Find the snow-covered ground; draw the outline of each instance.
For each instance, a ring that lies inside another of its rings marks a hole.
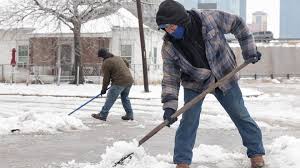
[[[124,161],[123,165],[117,165],[116,168],[174,168],[175,166],[171,164],[172,160],[172,156],[170,154],[164,155],[160,155],[154,156],[148,155],[142,147],[137,148],[138,143],[136,141],[128,143],[129,142],[121,141],[114,143],[112,147],[108,147],[105,154],[101,155],[102,162],[94,164],[88,163],[77,163],[73,160],[66,163],[61,164],[61,167],[66,168],[108,168],[114,166],[117,160],[118,160],[124,156],[124,154],[129,154],[134,151],[132,158]],[[300,140],[293,137],[285,136],[277,138],[269,145],[265,148],[268,150],[268,154],[266,158],[266,163],[269,168],[299,168],[300,166],[299,158]],[[249,167],[247,161],[245,161],[245,156],[241,153],[234,152],[226,150],[220,146],[214,145],[210,145],[200,144],[198,147],[194,148],[194,158],[193,162],[201,165],[205,165],[205,163],[212,163],[216,165],[216,167],[225,168]],[[198,168],[208,168],[210,167],[204,166],[195,166]]]
[[[73,132],[80,135],[98,129],[109,131],[119,124],[119,117],[125,113],[119,100],[112,108],[107,122],[95,121],[90,117],[91,113],[98,113],[105,100],[105,96],[93,101],[69,117],[68,114],[100,92],[100,86],[89,84],[77,86],[73,85],[46,85],[0,84],[0,152],[0,158],[7,158],[0,162],[0,167],[7,166],[14,152],[3,150],[1,148],[20,137],[33,138],[37,136],[51,136],[46,141],[54,141],[53,137],[63,137]],[[267,153],[266,160],[268,168],[300,168],[298,157],[300,153],[300,82],[296,80],[280,81],[241,81],[242,90],[246,105],[252,116],[257,122],[263,131]],[[179,122],[174,124],[166,135],[160,135],[162,141],[160,146],[156,144],[151,146],[151,139],[145,147],[137,147],[137,141],[146,133],[162,122],[162,112],[160,100],[161,87],[157,85],[150,85],[150,93],[143,93],[143,86],[133,86],[130,95],[136,120],[132,122],[122,122],[120,128],[126,130],[131,130],[136,139],[129,139],[125,136],[118,136],[112,132],[111,136],[102,136],[99,143],[107,144],[106,152],[103,148],[95,157],[101,156],[98,161],[86,159],[84,161],[69,159],[54,164],[58,167],[71,168],[104,168],[111,167],[113,163],[125,155],[131,152],[135,153],[132,158],[123,165],[116,166],[120,168],[171,168],[176,167],[172,164],[172,150],[164,150],[164,144],[172,143],[175,131]],[[208,95],[205,100],[199,128],[200,132],[215,133],[214,137],[210,137],[211,141],[198,142],[194,150],[193,168],[207,168],[220,167],[224,168],[239,167],[247,167],[249,162],[240,146],[232,150],[229,146],[235,146],[230,143],[230,135],[223,139],[224,133],[229,134],[234,133],[235,127],[226,113],[212,95]],[[179,106],[183,105],[182,92],[181,88]],[[49,164],[55,161],[48,157],[45,162]],[[159,149],[153,152],[152,148]]]
[[[100,110],[105,99],[96,100],[70,116],[66,115],[91,98],[98,94],[100,86],[96,85],[79,85],[81,86],[63,85],[59,86],[53,85],[31,85],[27,86],[22,84],[6,85],[8,84],[1,84],[0,93],[1,97],[0,98],[3,102],[0,106],[1,110],[0,115],[1,126],[0,127],[0,134],[10,134],[12,129],[20,129],[21,133],[33,133],[37,132],[52,133],[71,130],[75,130],[88,129],[79,118],[85,118],[90,116],[90,113],[82,112],[83,111],[96,112]],[[161,122],[161,117],[162,111],[160,105],[159,107],[161,87],[157,85],[158,86],[151,86],[151,91],[148,93],[144,93],[143,86],[134,86],[129,94],[133,102],[138,102],[138,105],[134,106],[136,115],[140,113],[146,113],[150,111],[153,119],[155,119],[150,122],[157,123]],[[214,109],[208,111],[216,113],[213,115],[203,114],[203,127],[208,128],[214,128],[233,129],[234,126],[226,115],[219,115],[217,107],[211,107]],[[246,88],[242,88],[243,93],[245,97],[259,96],[263,95],[263,93],[254,89]],[[208,95],[206,100],[211,101],[215,101],[213,95]],[[122,111],[123,109],[118,106],[111,111]],[[156,106],[151,106],[153,100],[156,102]],[[262,123],[263,126],[272,127],[266,123]],[[112,113],[112,115],[118,115],[118,113],[116,114]],[[147,102],[147,100],[152,100],[152,101]],[[181,106],[183,103],[181,99]],[[98,106],[94,105],[98,103]]]

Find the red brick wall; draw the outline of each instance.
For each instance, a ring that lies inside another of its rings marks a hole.
[[[104,48],[109,48],[109,39],[107,38],[101,38],[83,37],[85,38],[81,38],[81,42],[82,50],[81,49],[82,57],[82,63],[91,63],[91,64],[95,63],[99,63],[100,61],[98,57],[97,56],[97,51],[101,48],[106,47]]]
[[[55,65],[57,61],[58,57],[57,55],[59,46],[58,47],[58,43],[59,39],[56,37],[40,37],[38,38],[31,38],[30,41],[30,49],[29,53],[30,60],[30,64],[39,65]],[[82,63],[84,64],[88,63],[93,64],[98,63],[100,62],[98,56],[97,58],[97,53],[98,49],[105,47],[105,48],[109,48],[110,39],[108,38],[94,37],[82,37],[81,40],[81,45]]]
[[[57,47],[58,49],[57,43],[58,39],[56,38],[51,37],[48,37],[44,38],[31,38],[30,41],[30,50],[29,52],[30,64],[41,65],[55,65],[55,64],[57,61]]]

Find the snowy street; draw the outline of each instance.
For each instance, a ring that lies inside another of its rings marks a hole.
[[[300,168],[300,20],[299,0],[132,0],[1,0],[0,11],[0,168],[250,168]],[[235,82],[239,78],[239,88]]]
[[[131,152],[135,152],[134,157],[123,165],[117,166],[119,168],[176,168],[172,163],[172,157],[175,131],[178,126],[179,120],[170,128],[165,128],[145,143],[141,148],[137,148],[137,142],[152,129],[162,122],[162,109],[160,101],[161,86],[157,85],[150,85],[150,93],[143,93],[143,86],[133,86],[130,95],[131,101],[136,120],[127,122],[120,119],[124,112],[120,99],[116,102],[110,112],[107,122],[98,121],[90,117],[91,114],[99,112],[105,100],[105,96],[93,101],[70,116],[66,115],[100,92],[100,86],[89,84],[77,86],[73,85],[48,85],[0,84],[0,168],[38,168],[43,167],[52,168],[56,167],[69,168],[105,168],[110,167],[123,156]],[[266,160],[267,168],[299,168],[300,142],[300,81],[295,79],[282,81],[274,80],[241,80],[240,82],[246,105],[251,115],[262,129],[266,154]],[[249,162],[238,133],[230,119],[219,103],[212,95],[208,95],[205,100],[201,116],[194,153],[192,168],[231,168],[236,167],[249,168]],[[183,105],[183,97],[181,88],[179,108]],[[12,133],[11,129],[20,129]]]

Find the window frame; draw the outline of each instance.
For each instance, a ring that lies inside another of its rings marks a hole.
[[[17,50],[17,65],[21,67],[28,65],[29,61],[29,45],[23,44],[22,45],[18,45]]]
[[[130,66],[132,64],[133,50],[133,45],[131,44],[121,44],[120,47],[120,57],[125,58],[128,62]],[[124,47],[130,47],[128,48],[122,48]],[[124,49],[126,50],[124,53]]]

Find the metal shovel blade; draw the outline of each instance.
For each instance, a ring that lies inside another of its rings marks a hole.
[[[131,159],[133,154],[135,154],[133,152],[131,153],[127,155],[126,155],[119,160],[119,161],[115,163],[113,167],[116,167],[118,165],[123,165],[124,164],[124,160],[128,159],[127,158]]]

